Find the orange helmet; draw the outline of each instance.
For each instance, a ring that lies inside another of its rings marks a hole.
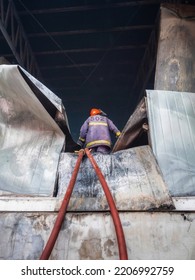
[[[92,108],[90,111],[90,116],[92,116],[97,115],[102,113],[102,111],[101,110],[96,108]]]

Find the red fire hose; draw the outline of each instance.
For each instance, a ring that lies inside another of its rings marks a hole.
[[[40,257],[40,260],[45,260],[49,259],[49,258],[54,246],[60,231],[64,218],[68,205],[76,180],[80,165],[84,154],[84,150],[80,150],[79,155],[70,181],[65,195],[63,200],[57,217],[54,226],[47,243]],[[96,162],[88,149],[86,147],[85,151],[91,163],[94,168],[97,175],[101,183],[109,205],[114,224],[117,237],[118,244],[119,250],[119,255],[121,260],[127,260],[128,258],[124,234],[121,223],[120,218],[113,199],[107,184],[103,175]]]
[[[74,187],[81,162],[84,154],[84,150],[80,150],[79,153],[79,155],[71,178],[66,192],[63,200],[57,217],[52,231],[49,238],[47,243],[41,255],[40,260],[45,260],[49,259],[50,255],[52,251],[58,236],[62,225],[69,201]]]
[[[126,245],[124,234],[120,219],[118,212],[116,208],[115,203],[113,199],[108,186],[102,173],[97,164],[95,160],[88,149],[86,147],[85,151],[101,183],[108,202],[113,220],[117,237],[118,244],[119,250],[119,255],[121,260],[128,260],[128,257]]]

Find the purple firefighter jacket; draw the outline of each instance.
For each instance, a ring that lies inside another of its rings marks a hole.
[[[113,123],[111,120],[104,116],[100,115],[96,115],[94,116],[90,116],[84,123],[81,128],[80,132],[80,136],[78,142],[78,144],[86,145],[87,148],[90,148],[98,146],[103,145],[110,147],[111,147],[111,142],[110,131],[114,133],[117,137],[118,136],[120,135],[120,131],[118,129]]]

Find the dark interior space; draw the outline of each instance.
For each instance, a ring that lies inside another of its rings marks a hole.
[[[7,33],[18,33],[18,21],[25,39],[24,41],[31,53],[33,58],[30,64],[25,62],[25,55],[23,51],[23,65],[18,60],[16,55],[22,52],[23,43],[15,38],[15,45],[11,48],[3,34],[0,35],[0,56],[5,58],[10,64],[19,64],[39,80],[62,99],[68,118],[72,137],[76,142],[79,135],[80,127],[89,114],[91,107],[101,108],[121,131],[144,94],[146,89],[153,89],[154,84],[155,64],[158,35],[159,11],[161,3],[167,3],[192,5],[194,1],[159,1],[155,0],[135,1],[100,0],[88,1],[66,1],[62,0],[48,1],[43,0],[35,1],[21,0],[7,1],[1,0],[1,12],[9,18],[8,10],[10,1],[18,18],[7,22]]]

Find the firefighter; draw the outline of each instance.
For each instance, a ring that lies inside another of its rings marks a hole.
[[[110,153],[111,149],[111,138],[110,131],[115,134],[116,137],[119,137],[121,133],[119,130],[101,109],[93,108],[90,111],[90,115],[86,121],[83,124],[80,130],[80,134],[79,138],[77,142],[81,147],[82,148],[86,147],[92,150],[92,152],[100,152],[104,154],[106,154]]]

